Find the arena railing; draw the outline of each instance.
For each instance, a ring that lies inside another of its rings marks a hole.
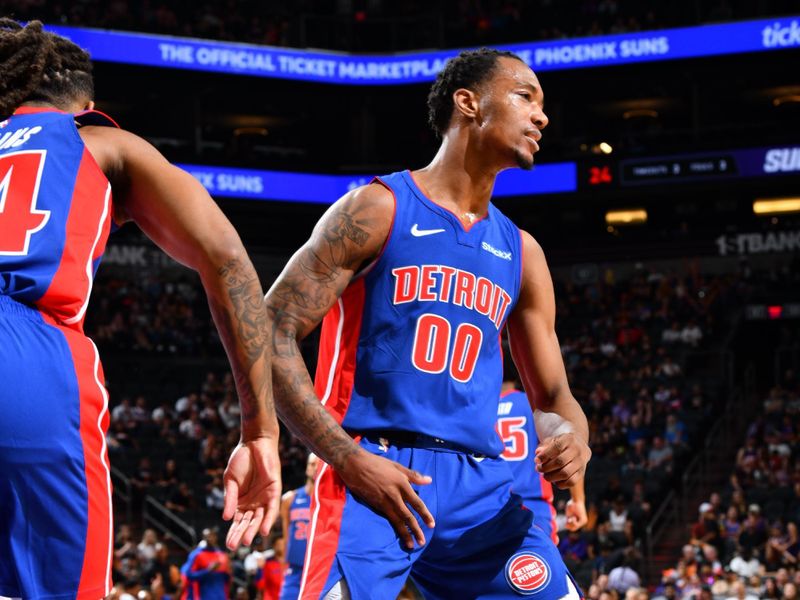
[[[651,582],[658,582],[658,568],[654,560],[657,546],[670,533],[681,530],[684,525],[690,502],[689,494],[705,488],[702,484],[706,481],[712,465],[717,465],[731,452],[730,446],[738,440],[738,432],[746,422],[742,407],[747,397],[747,391],[753,387],[748,381],[753,376],[750,370],[745,375],[745,393],[735,388],[735,368],[733,354],[727,350],[722,351],[692,352],[687,357],[708,359],[707,363],[718,362],[718,368],[725,383],[725,393],[729,394],[728,399],[723,408],[720,418],[709,431],[702,446],[702,450],[695,456],[684,470],[679,489],[670,491],[653,514],[646,528],[646,567],[644,575]]]
[[[125,516],[126,522],[130,524],[132,517],[132,502],[133,494],[131,480],[122,471],[111,465],[110,472],[113,487],[113,495],[124,504]],[[115,506],[119,508],[119,502],[115,502]]]
[[[143,519],[146,525],[151,526],[170,539],[177,545],[187,552],[191,551],[197,544],[198,538],[196,530],[152,496],[146,495],[143,510]]]

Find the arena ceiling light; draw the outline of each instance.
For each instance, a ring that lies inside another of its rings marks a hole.
[[[603,141],[592,145],[589,147],[585,144],[581,144],[581,150],[584,151],[588,148],[592,154],[603,154],[607,155],[613,153],[613,147],[607,142]]]
[[[612,226],[637,225],[645,224],[648,218],[647,211],[643,208],[637,208],[633,209],[629,209],[611,210],[606,213],[605,218],[607,225]]]
[[[753,202],[753,212],[758,215],[770,215],[796,212],[800,212],[800,197],[789,197],[785,198],[758,199]]]

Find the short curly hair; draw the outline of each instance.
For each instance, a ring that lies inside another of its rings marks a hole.
[[[500,57],[508,57],[524,62],[519,56],[511,52],[493,49],[484,47],[476,50],[470,50],[464,51],[447,62],[444,68],[438,75],[429,93],[427,101],[428,109],[428,122],[438,137],[442,136],[449,126],[454,107],[453,94],[456,90],[461,88],[472,89],[484,82],[492,73]]]

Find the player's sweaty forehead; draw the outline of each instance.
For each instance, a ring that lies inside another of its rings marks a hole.
[[[535,99],[542,103],[544,99],[542,90],[538,79],[532,69],[525,63],[512,57],[499,57],[490,79],[487,84],[496,90],[501,90],[506,91],[513,88],[517,88],[526,89],[532,93]]]

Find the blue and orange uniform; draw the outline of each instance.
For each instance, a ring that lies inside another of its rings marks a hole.
[[[558,542],[555,520],[556,512],[553,505],[553,485],[545,479],[542,474],[536,471],[533,459],[535,448],[539,445],[533,417],[533,412],[526,394],[518,390],[510,390],[503,393],[498,408],[498,432],[505,444],[505,448],[501,456],[507,461],[511,469],[514,481],[513,490],[523,499],[523,504],[533,512],[535,524],[544,530],[554,543]]]
[[[416,489],[438,523],[433,530],[420,521],[428,543],[406,550],[388,521],[352,495],[330,466],[322,463],[315,482],[308,547],[301,588],[302,600],[321,598],[338,582],[344,579],[353,600],[396,597],[410,573],[425,598],[512,598],[522,594],[557,599],[568,595],[571,583],[557,550],[512,491],[512,477],[507,462],[500,457],[505,447],[495,429],[502,376],[500,333],[518,299],[521,283],[521,233],[515,225],[490,203],[487,216],[465,229],[457,216],[425,196],[407,170],[376,180],[393,194],[395,210],[390,232],[380,256],[356,276],[323,321],[315,386],[322,403],[363,448],[432,477],[432,484]]]
[[[32,598],[100,598],[111,591],[112,531],[111,486],[105,435],[108,424],[108,399],[96,346],[83,334],[83,323],[95,272],[111,229],[113,212],[111,186],[77,133],[76,116],[51,109],[24,107],[0,123],[0,349],[0,515],[0,596]]]
[[[311,499],[304,486],[295,490],[293,499],[289,509],[288,537],[287,542],[286,556],[287,568],[285,572],[279,600],[295,600],[299,597],[300,586],[307,545],[308,528],[310,520],[310,509]]]
[[[190,553],[181,569],[183,584],[183,590],[181,600],[227,600],[229,596],[230,575],[229,559],[226,553],[217,547],[202,543]]]

